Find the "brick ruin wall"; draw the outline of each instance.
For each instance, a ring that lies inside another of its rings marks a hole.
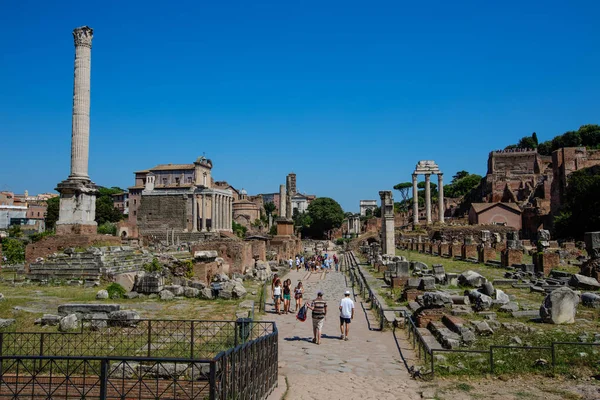
[[[144,196],[137,213],[137,224],[142,235],[146,231],[165,231],[168,229],[174,229],[177,231],[190,230],[191,226],[191,204],[186,196],[180,194],[177,195]]]
[[[249,268],[254,267],[254,255],[258,255],[260,260],[265,260],[266,256],[266,244],[262,241],[244,241],[232,239],[223,239],[219,240],[212,240],[205,242],[197,243],[192,246],[192,253],[204,250],[214,250],[218,252],[219,256],[224,259],[226,263],[230,264],[229,273],[244,273]]]
[[[40,257],[45,258],[54,253],[60,252],[67,248],[76,247],[86,248],[92,246],[117,246],[121,245],[121,241],[119,237],[107,235],[57,235],[46,237],[39,241],[26,246],[25,253],[25,270],[29,273],[29,265]]]

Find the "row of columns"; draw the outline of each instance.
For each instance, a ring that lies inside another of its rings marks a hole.
[[[192,199],[193,215],[193,223],[192,230],[197,233],[198,229],[198,220],[200,220],[201,229],[202,233],[207,231],[207,201],[210,196],[211,200],[211,231],[232,231],[232,217],[233,197],[229,195],[214,192],[200,194],[200,204],[198,204],[198,200],[195,194]]]
[[[418,193],[418,184],[417,182],[418,174],[414,173],[412,176],[413,192],[413,221],[414,225],[419,225]],[[430,174],[425,174],[425,198],[426,218],[427,224],[432,224],[431,205]],[[443,174],[438,172],[438,210],[439,212],[438,219],[440,223],[444,223],[444,205],[443,182]]]
[[[360,218],[358,217],[349,217],[347,221],[347,233],[351,233],[360,234]]]

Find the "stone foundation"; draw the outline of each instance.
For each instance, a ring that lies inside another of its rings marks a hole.
[[[60,236],[77,235],[85,235],[90,236],[97,235],[97,225],[68,224],[60,224],[62,225],[56,224],[56,235]]]
[[[108,235],[84,235],[74,234],[72,235],[64,235],[48,236],[37,242],[27,245],[25,252],[25,270],[29,273],[29,265],[38,258],[45,258],[54,253],[63,251],[67,248],[86,248],[92,246],[119,246],[121,242],[120,238]]]
[[[493,247],[497,252],[501,252],[505,250],[506,248],[506,244],[504,243],[497,243],[493,245]]]
[[[440,244],[438,247],[438,255],[441,256],[445,256],[449,255],[450,249],[450,248],[449,244]]]
[[[453,257],[461,257],[462,255],[462,246],[459,244],[452,244],[450,247],[450,256]]]
[[[510,267],[518,264],[522,264],[523,252],[520,250],[509,249],[505,249],[501,254],[501,267]]]
[[[477,249],[477,245],[472,244],[468,245],[466,244],[462,246],[461,253],[463,259],[477,259],[478,257]]]
[[[209,250],[215,250],[218,252],[218,256],[224,259],[225,263],[230,264],[230,273],[239,273],[243,274],[248,269],[254,267],[255,261],[253,257],[254,253],[253,246],[253,242],[247,242],[237,239],[222,239],[196,243],[191,246],[191,253],[193,254],[198,251]],[[257,243],[254,245],[255,249],[261,245]]]
[[[487,247],[483,247],[478,250],[478,261],[481,263],[485,263],[488,261],[494,261],[496,257],[496,252],[493,248]]]
[[[560,262],[560,258],[559,254],[555,253],[535,253],[533,256],[533,261],[535,268],[535,273],[543,273],[544,276],[548,276],[551,270],[559,266]]]

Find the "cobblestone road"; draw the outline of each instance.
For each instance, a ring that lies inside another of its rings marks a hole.
[[[310,317],[303,323],[295,319],[295,313],[280,315],[274,314],[272,299],[268,299],[266,319],[276,321],[279,332],[279,373],[286,379],[280,379],[280,386],[269,399],[280,398],[287,387],[286,400],[307,399],[420,399],[417,382],[411,380],[400,357],[396,342],[391,331],[373,331],[369,329],[369,321],[377,327],[374,317],[369,311],[364,311],[370,307],[362,303],[360,297],[356,298],[355,318],[352,322],[348,341],[340,340],[339,317],[339,303],[347,288],[345,275],[341,272],[313,273],[291,271],[284,277],[291,279],[294,287],[300,279],[305,287],[305,300],[315,299],[317,290],[322,290],[328,305],[328,315],[325,320],[321,345],[312,344],[312,325]],[[410,347],[405,343],[400,342],[401,347]]]

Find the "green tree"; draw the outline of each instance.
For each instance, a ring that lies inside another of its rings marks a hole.
[[[468,171],[464,170],[460,170],[462,171],[458,171],[452,178],[452,183],[456,182],[456,181],[468,176],[469,175],[470,175]]]
[[[24,236],[24,235],[20,226],[18,225],[13,225],[9,227],[8,230],[9,237],[15,238],[19,238]]]
[[[241,238],[245,237],[247,230],[248,229],[244,226],[234,221],[232,221],[232,229],[233,231],[237,236]]]
[[[401,182],[403,183],[399,183],[392,188],[396,190],[400,193],[400,195],[402,200],[407,200],[408,198],[408,194],[412,187],[413,186],[411,182]]]
[[[517,148],[526,149],[533,149],[537,148],[538,145],[537,140],[537,134],[535,138],[534,139],[533,135],[531,136],[526,136],[520,139],[517,145]]]
[[[2,253],[7,259],[8,264],[19,264],[25,262],[25,245],[23,241],[19,239],[15,238],[4,238],[2,241]]]
[[[59,216],[60,199],[59,197],[55,197],[47,200],[47,209],[45,218],[46,230],[48,231],[52,231],[55,229],[55,225],[58,220]]]
[[[550,156],[552,153],[552,141],[546,141],[538,144],[537,150],[539,154],[544,155]]]
[[[265,212],[267,216],[272,214],[276,209],[276,207],[274,203],[272,202],[268,202],[264,204],[264,206]]]
[[[597,231],[600,230],[600,197],[596,194],[600,193],[600,166],[596,166],[579,170],[572,173],[568,179],[568,188],[566,192],[565,201],[560,214],[554,220],[555,233],[560,238],[582,238],[585,232]]]
[[[116,187],[109,188],[99,187],[99,193],[96,199],[96,222],[100,225],[109,222],[115,223],[121,221],[124,217],[122,213],[114,207],[113,199],[112,195],[124,192],[123,189]]]
[[[333,199],[326,197],[320,197],[311,202],[311,203],[308,207],[308,214],[311,219],[311,232],[316,237],[324,237],[326,233],[332,229],[339,228],[343,222],[344,214],[342,207]]]
[[[474,188],[478,186],[482,178],[480,175],[467,173],[467,176],[461,175],[462,177],[458,179],[453,179],[449,185],[444,185],[444,196],[451,198],[459,198],[464,196],[468,193]]]

